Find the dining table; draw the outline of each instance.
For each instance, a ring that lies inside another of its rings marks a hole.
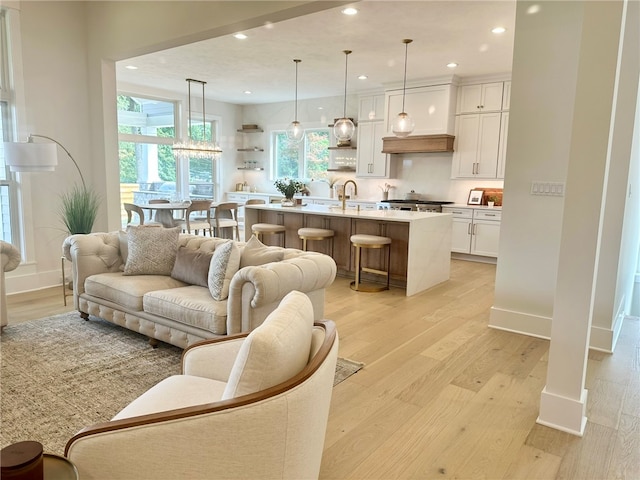
[[[185,214],[192,202],[187,201],[180,202],[158,203],[145,203],[135,204],[143,210],[149,210],[155,221],[161,223],[164,227],[171,228],[177,226],[179,222],[183,219]],[[211,208],[214,208],[220,203],[211,201]],[[175,213],[178,212],[184,212],[180,217],[176,218]]]

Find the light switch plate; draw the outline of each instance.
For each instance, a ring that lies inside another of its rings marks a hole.
[[[532,181],[530,193],[533,195],[552,196],[564,196],[565,184],[562,182],[534,181]]]

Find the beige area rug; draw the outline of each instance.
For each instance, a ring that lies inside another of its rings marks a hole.
[[[68,439],[84,427],[110,419],[127,404],[162,379],[179,372],[182,349],[162,343],[155,349],[150,347],[144,336],[93,317],[88,321],[83,320],[74,312],[5,327],[0,342],[1,369],[0,374],[0,448],[18,441],[35,440],[43,444],[45,452],[62,455]],[[362,368],[363,364],[339,358],[334,386]]]

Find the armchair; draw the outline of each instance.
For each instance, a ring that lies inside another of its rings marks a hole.
[[[0,255],[2,271],[0,275],[2,276],[0,284],[0,329],[8,324],[8,316],[6,303],[5,272],[12,271],[16,269],[20,263],[21,257],[19,250],[10,243],[0,240]]]
[[[132,402],[109,422],[86,428],[69,440],[64,453],[76,466],[82,479],[152,479],[277,478],[297,479],[318,478],[338,352],[338,338],[334,323],[327,320],[313,324],[313,310],[307,296],[295,291],[289,293],[261,325],[251,332],[224,339],[205,340],[186,349],[182,361],[182,374],[165,379]]]

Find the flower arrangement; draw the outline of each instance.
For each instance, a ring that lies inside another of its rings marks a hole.
[[[277,179],[274,183],[277,190],[288,199],[292,199],[296,192],[297,193],[303,191],[304,185],[302,181],[292,179],[284,178],[282,179]]]

